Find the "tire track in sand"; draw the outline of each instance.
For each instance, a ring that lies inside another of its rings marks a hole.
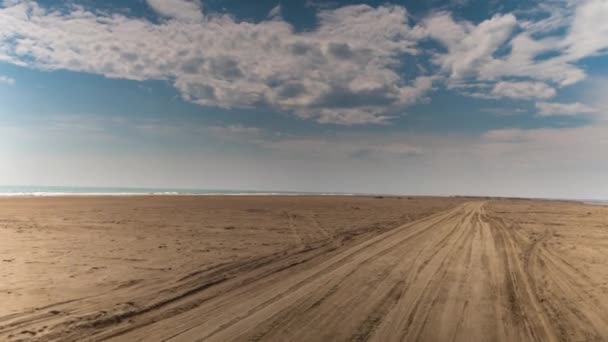
[[[218,303],[200,308],[184,317],[176,318],[190,326],[185,330],[170,337],[171,341],[187,341],[196,340],[215,341],[261,339],[268,340],[350,340],[354,338],[384,340],[381,336],[387,333],[399,341],[408,330],[408,319],[399,322],[399,333],[387,331],[384,322],[410,316],[401,314],[396,307],[407,308],[417,322],[427,322],[411,330],[423,339],[438,323],[428,313],[445,303],[435,299],[446,284],[444,278],[453,276],[449,270],[456,264],[469,262],[472,258],[470,250],[477,226],[474,221],[482,203],[473,203],[454,210],[434,220],[425,220],[379,236],[363,246],[345,251],[335,258],[343,258],[335,267],[336,259],[316,265],[305,271],[308,277],[297,274],[287,278],[277,275],[277,279],[252,286]],[[465,301],[452,306],[458,314],[462,314]],[[166,324],[160,324],[163,328],[154,331],[160,332],[170,327]],[[425,313],[426,319],[416,313]]]
[[[269,264],[275,271],[252,277],[243,274],[232,279],[233,286],[212,296],[205,291],[184,298],[176,304],[178,309],[188,303],[197,303],[170,315],[175,308],[160,308],[141,317],[142,323],[137,327],[121,325],[79,336],[82,341],[309,341],[524,341],[599,340],[606,335],[606,307],[599,303],[597,295],[584,289],[594,286],[546,243],[553,235],[549,230],[538,239],[530,239],[518,228],[488,214],[484,202],[471,202],[454,209],[381,233],[358,244],[335,248],[305,259],[295,267]],[[585,304],[583,308],[577,308],[575,303]]]
[[[400,250],[406,240],[420,236],[437,224],[448,224],[460,216],[462,209],[458,208],[426,218],[379,235],[351,248],[345,249],[328,260],[322,260],[301,272],[287,277],[283,274],[277,274],[263,281],[240,288],[228,295],[217,298],[203,306],[177,317],[175,321],[163,321],[149,327],[151,331],[135,331],[119,338],[125,340],[145,340],[149,334],[168,340],[213,340],[233,329],[241,329],[241,325],[245,323],[256,327],[269,320],[274,314],[290,307],[296,308],[297,301],[312,298],[318,299],[329,289],[336,284],[343,283],[342,279],[351,275],[356,277],[365,276],[365,272],[356,271],[359,266],[367,264],[374,268],[379,265],[372,260],[378,259],[387,260],[386,253],[391,251]],[[316,308],[326,308],[330,301],[331,296]],[[342,286],[335,294],[345,295]],[[398,264],[401,260],[393,257],[393,264]],[[250,336],[258,335],[253,330]]]

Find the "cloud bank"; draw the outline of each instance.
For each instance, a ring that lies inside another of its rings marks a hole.
[[[73,6],[66,11],[47,9],[33,2],[13,2],[0,11],[0,61],[47,70],[61,69],[100,74],[108,77],[138,80],[156,79],[172,82],[184,99],[201,105],[228,108],[265,108],[292,113],[302,118],[323,122],[344,124],[382,122],[391,111],[417,102],[432,85],[431,78],[423,76],[406,81],[395,70],[401,55],[417,53],[404,7],[394,6],[371,7],[362,5],[319,11],[319,27],[313,31],[297,33],[289,23],[277,18],[257,23],[241,22],[227,15],[203,16],[198,2],[148,0],[149,5],[167,20],[156,23],[119,14],[98,13],[83,7]]]
[[[167,80],[178,90],[184,100],[204,106],[247,109],[252,108],[283,112],[321,123],[348,124],[384,123],[405,111],[409,105],[428,100],[429,93],[441,84],[467,95],[485,98],[507,98],[519,100],[550,99],[562,88],[579,82],[587,77],[584,69],[577,64],[581,59],[606,53],[608,46],[608,2],[601,0],[582,1],[558,11],[540,4],[533,14],[500,14],[477,23],[455,19],[449,12],[432,13],[416,22],[410,21],[406,8],[396,5],[371,6],[353,5],[330,9],[317,9],[318,26],[308,31],[298,31],[274,9],[265,20],[258,22],[240,21],[229,15],[207,14],[200,0],[149,0],[145,2],[160,16],[158,21],[99,11],[76,5],[58,9],[47,8],[31,1],[5,0],[0,11],[0,62],[45,70],[68,70],[134,80]],[[431,60],[430,64],[417,73],[403,72],[408,56]],[[538,107],[542,116],[560,112],[541,103]],[[438,43],[443,49],[421,48],[421,42],[429,40]]]

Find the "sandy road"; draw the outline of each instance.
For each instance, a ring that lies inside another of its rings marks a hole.
[[[152,329],[153,335],[163,334],[163,340],[187,341],[196,340],[220,341],[234,339],[243,340],[364,340],[368,339],[389,340],[417,339],[423,337],[435,340],[461,334],[464,338],[488,336],[483,328],[476,331],[468,330],[466,322],[458,322],[469,305],[474,312],[483,307],[484,303],[467,303],[474,289],[464,284],[474,261],[467,245],[474,242],[481,204],[475,203],[416,223],[376,237],[360,245],[345,251],[302,272],[286,277],[279,274],[259,284],[254,284],[224,298],[218,298],[178,319],[182,323],[191,322],[190,326],[174,331],[174,325],[167,321],[162,322]],[[439,293],[456,288],[459,292],[447,296],[443,301]],[[476,325],[481,321],[476,317],[471,317]],[[136,332],[127,339],[138,337],[140,332]],[[438,309],[438,316],[431,312]],[[477,259],[481,263],[480,252]],[[442,331],[436,329],[441,325]]]
[[[337,255],[302,272],[287,277],[277,274],[271,279],[239,289],[237,293],[215,299],[179,317],[161,322],[147,328],[121,337],[130,340],[143,340],[148,336],[155,336],[168,341],[183,341],[204,340],[208,341],[243,340],[376,340],[380,341],[423,340],[431,341],[462,340],[514,340],[530,336],[533,331],[526,331],[510,313],[509,283],[506,287],[504,264],[498,251],[489,225],[483,221],[483,203],[471,203],[456,209],[428,218],[379,236]]]
[[[145,307],[117,312],[113,316],[98,318],[83,314],[98,309],[99,300],[82,312],[82,323],[54,318],[43,322],[53,326],[50,333],[31,338],[31,340],[202,341],[526,341],[599,340],[608,336],[608,312],[603,305],[606,301],[585,288],[585,278],[571,272],[567,263],[543,244],[551,232],[532,240],[500,219],[487,215],[485,202],[471,202],[377,235],[357,244],[340,248],[330,244],[293,253],[282,258],[266,259],[251,265],[241,265],[233,277],[226,276],[232,269],[194,277],[164,292],[167,297]],[[31,317],[15,317],[4,326],[19,330],[31,322]],[[135,294],[124,292],[125,298]]]

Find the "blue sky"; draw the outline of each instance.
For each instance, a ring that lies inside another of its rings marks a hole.
[[[150,0],[128,1],[35,1],[3,0],[0,7],[0,183],[8,185],[52,185],[166,187],[443,194],[476,194],[551,197],[608,198],[608,183],[604,181],[608,165],[608,125],[606,121],[608,78],[608,0],[570,1],[324,1]]]

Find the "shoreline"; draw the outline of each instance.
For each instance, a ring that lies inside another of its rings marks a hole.
[[[350,197],[355,196],[376,196],[397,197],[400,195],[386,195],[343,193],[295,193],[267,192],[253,193],[249,192],[235,193],[223,193],[219,192],[215,193],[189,193],[167,192],[137,193],[139,192],[127,193],[48,193],[43,192],[39,193],[0,193],[0,198],[19,198],[24,197],[28,198],[37,197],[116,197],[155,196],[186,196],[190,197],[207,196],[346,196]],[[436,196],[415,196],[418,197],[438,197]]]

